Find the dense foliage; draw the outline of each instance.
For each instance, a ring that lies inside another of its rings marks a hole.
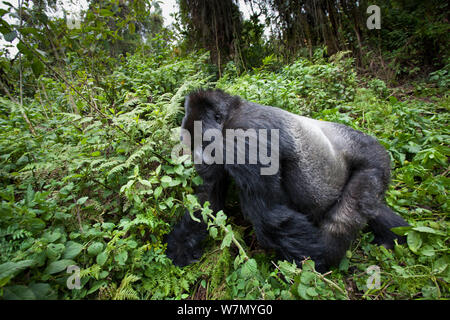
[[[180,55],[176,44],[166,45],[171,33],[164,29],[136,46],[133,53],[119,54],[124,41],[110,48],[106,44],[125,38],[105,29],[108,19],[87,18],[81,29],[64,29],[64,23],[56,19],[51,27],[62,31],[58,41],[65,45],[59,59],[47,57],[32,45],[42,30],[36,25],[22,33],[22,82],[16,82],[20,67],[6,58],[0,61],[5,74],[0,101],[0,298],[5,299],[389,299],[450,299],[449,211],[449,146],[450,70],[448,65],[407,86],[391,88],[381,79],[364,77],[355,73],[355,62],[349,52],[340,52],[330,57],[319,47],[310,58],[298,58],[286,65],[273,55],[266,55],[254,69],[242,72],[233,60],[224,65],[220,79],[206,52],[200,51]],[[236,196],[232,193],[223,212],[213,215],[206,204],[202,209],[193,195],[194,187],[202,183],[188,157],[172,158],[170,153],[177,142],[177,130],[183,117],[182,100],[189,91],[202,87],[217,87],[246,99],[326,121],[339,122],[377,137],[390,153],[392,161],[392,182],[386,198],[389,205],[410,223],[411,227],[397,228],[396,233],[407,235],[407,243],[390,250],[371,244],[373,234],[362,231],[338,267],[325,274],[318,273],[310,259],[297,266],[289,261],[278,261],[272,253],[261,250],[249,224],[243,220]],[[199,262],[183,268],[175,267],[165,255],[164,237],[186,209],[201,209],[211,235],[206,244],[206,252]],[[113,5],[99,13],[102,17],[112,17]],[[135,16],[122,16],[129,28]],[[2,20],[5,35],[14,28]],[[76,282],[79,269],[80,288],[73,288]]]
[[[211,1],[205,0],[179,0],[181,17],[180,27],[184,36],[183,42],[187,50],[203,48],[211,51],[211,60],[219,66],[229,60],[233,60],[239,70],[246,70],[259,65],[262,59],[269,52],[284,61],[292,62],[300,56],[313,57],[314,51],[317,47],[323,47],[329,57],[340,51],[352,51],[356,65],[362,71],[374,74],[388,82],[395,82],[406,78],[417,77],[443,67],[450,44],[449,3],[438,0],[358,0],[243,0],[250,8],[249,12],[250,18],[242,21],[236,12],[240,1],[234,0]],[[368,8],[374,5],[379,7],[380,13],[379,28],[369,28],[367,24],[371,12]],[[267,38],[268,42],[261,46],[261,38]]]

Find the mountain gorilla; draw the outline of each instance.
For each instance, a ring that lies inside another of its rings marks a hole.
[[[264,167],[259,158],[253,163],[202,163],[194,165],[204,182],[197,192],[200,204],[209,201],[214,212],[224,209],[227,184],[232,177],[240,191],[240,203],[243,214],[253,225],[260,246],[276,250],[280,257],[298,264],[306,257],[311,257],[316,263],[316,269],[323,272],[339,262],[359,231],[367,224],[375,236],[375,243],[391,248],[397,236],[389,229],[408,225],[402,218],[391,211],[384,202],[384,195],[390,179],[390,159],[386,150],[372,137],[341,124],[316,120],[296,115],[275,107],[265,106],[243,100],[236,96],[231,96],[219,90],[201,90],[188,95],[185,101],[185,116],[181,126],[194,137],[194,121],[202,121],[202,131],[213,128],[225,134],[230,129],[248,130],[253,129],[279,129],[279,149],[278,153],[279,169],[275,174],[262,175],[260,169]],[[177,265],[182,266],[192,263],[201,256],[202,251],[200,243],[207,234],[206,225],[192,220],[188,211],[167,238],[167,256]],[[193,150],[196,155],[209,145],[203,141],[200,150]]]

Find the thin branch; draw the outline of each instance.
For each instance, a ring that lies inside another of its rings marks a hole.
[[[81,218],[79,210],[79,205],[78,205],[76,200],[74,199],[75,206],[76,210],[77,219],[79,224],[79,226],[81,233],[84,233],[84,230],[83,230]]]
[[[19,82],[20,102],[20,106],[23,106],[23,91],[22,64],[22,55],[20,51],[19,54]],[[19,29],[22,29],[22,0],[19,0],[18,4],[19,14]],[[20,32],[18,33],[19,41],[23,40],[22,39],[21,34]]]

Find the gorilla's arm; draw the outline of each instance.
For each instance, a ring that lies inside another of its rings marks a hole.
[[[172,259],[173,263],[178,266],[184,266],[194,262],[200,258],[202,254],[202,250],[201,243],[207,235],[207,227],[202,218],[200,212],[195,212],[194,216],[200,220],[200,224],[192,219],[187,209],[182,218],[165,240],[168,243],[166,253],[169,258]],[[203,205],[206,201],[210,201],[210,207],[215,213],[224,209],[228,180],[224,172],[223,174],[216,175],[214,180],[204,180],[204,182],[197,190],[196,195],[200,204]]]

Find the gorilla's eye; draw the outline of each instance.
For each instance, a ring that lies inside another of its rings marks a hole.
[[[215,114],[215,118],[216,122],[221,122],[222,118],[223,117],[219,114]]]

